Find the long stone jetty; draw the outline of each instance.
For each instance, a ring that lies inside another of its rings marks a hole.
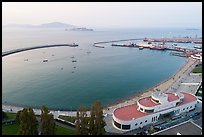
[[[49,45],[37,46],[25,48],[21,48],[8,51],[2,52],[2,57],[16,53],[30,50],[43,48],[58,47],[65,46],[74,47],[78,46],[78,45],[74,43],[72,44],[59,44]]]

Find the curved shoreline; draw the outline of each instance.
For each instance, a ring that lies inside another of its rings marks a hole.
[[[167,91],[168,87],[169,89],[171,85],[178,80],[183,73],[187,71],[189,67],[193,65],[193,64],[197,61],[190,58],[188,58],[186,62],[176,73],[165,80],[160,82],[160,83],[157,84],[152,87],[151,87],[146,90],[140,91],[128,97],[119,99],[119,100],[114,102],[110,104],[105,106],[104,109],[107,109],[113,107],[117,107],[118,105],[122,106],[121,105],[129,102],[129,104],[131,100],[133,104],[136,100],[137,100],[142,97],[148,96],[150,95],[158,89],[162,92],[163,92]]]
[[[176,73],[165,80],[157,84],[152,87],[151,87],[146,90],[140,91],[128,97],[123,98],[119,99],[114,102],[103,106],[103,110],[109,110],[111,107],[112,109],[117,108],[122,106],[126,106],[126,105],[135,103],[139,98],[151,95],[156,89],[160,89],[161,92],[165,92],[173,83],[177,81],[182,74],[187,71],[189,67],[193,65],[196,61],[196,60],[189,58],[188,57],[187,61]],[[13,113],[14,111],[12,110],[16,110],[15,111],[23,109],[24,107],[28,107],[30,106],[22,105],[14,105],[10,103],[11,104],[3,103],[2,101],[2,109],[9,111],[11,108]],[[61,109],[62,110],[56,109],[48,109],[51,111],[55,113],[56,111],[60,111],[63,113],[76,113],[77,110]],[[40,111],[40,107],[31,107],[36,111]],[[88,109],[87,109],[88,111],[90,110]]]

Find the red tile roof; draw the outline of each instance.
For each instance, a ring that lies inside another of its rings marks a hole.
[[[197,99],[195,96],[189,93],[183,92],[180,93],[184,94],[184,98],[182,102],[178,104],[178,106],[191,102],[198,100]]]
[[[158,105],[160,105],[160,103],[156,103],[151,100],[151,96],[147,97],[146,97],[139,100],[138,101],[140,104],[146,107],[152,107]],[[179,99],[179,97],[172,93],[164,93],[168,95],[168,100],[169,102],[174,101]]]
[[[146,97],[139,100],[138,101],[140,104],[146,107],[152,107],[158,105],[160,105],[160,103],[156,103],[151,100],[151,95],[150,97]]]
[[[142,117],[148,115],[149,115],[149,114],[141,112],[137,110],[138,106],[137,104],[133,104],[133,105],[126,106],[121,108],[116,109],[114,112],[115,117],[121,120],[128,121],[133,119],[131,118],[137,118]]]
[[[128,121],[133,119],[134,118],[136,119],[137,118],[145,116],[150,115],[150,114],[142,112],[141,113],[138,109],[137,111],[138,106],[137,104],[133,104],[133,105],[126,106],[121,108],[116,109],[113,113],[115,117],[121,120]],[[197,99],[197,98],[189,93],[184,92],[180,92],[185,95],[184,96],[183,102],[177,105],[182,105],[190,102],[198,100]],[[170,102],[175,100],[179,98],[172,93],[167,93],[168,95],[168,99]],[[148,98],[147,96],[148,100],[146,100],[146,101],[142,99],[142,103],[144,104],[145,102],[145,104],[147,103],[151,104],[152,102],[149,96]],[[155,102],[154,106],[156,104]],[[141,104],[141,99],[140,102]],[[146,106],[148,105],[146,105],[144,105]]]
[[[173,93],[166,93],[168,96],[168,100],[169,102],[174,101],[179,99],[180,98]]]

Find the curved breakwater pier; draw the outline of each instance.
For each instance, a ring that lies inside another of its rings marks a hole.
[[[43,48],[58,47],[66,46],[71,47],[77,47],[78,45],[74,43],[72,44],[59,44],[49,45],[37,46],[25,48],[21,48],[8,51],[2,52],[2,57],[16,53],[30,50]]]
[[[101,44],[109,43],[116,42],[125,41],[138,40],[143,40],[145,38],[138,38],[136,39],[125,39],[119,40],[105,41],[96,42],[92,45]]]

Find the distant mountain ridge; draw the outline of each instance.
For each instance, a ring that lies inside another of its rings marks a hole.
[[[52,23],[47,23],[38,25],[24,24],[10,24],[2,26],[4,27],[12,27],[15,28],[13,27],[26,28],[75,28],[76,26],[69,24],[67,24],[59,22],[50,22]]]
[[[57,22],[53,22],[51,23],[41,24],[40,27],[55,28],[53,27],[58,28],[67,28],[68,26],[68,28],[72,27],[70,28],[75,27],[76,27],[76,26],[68,24]]]

